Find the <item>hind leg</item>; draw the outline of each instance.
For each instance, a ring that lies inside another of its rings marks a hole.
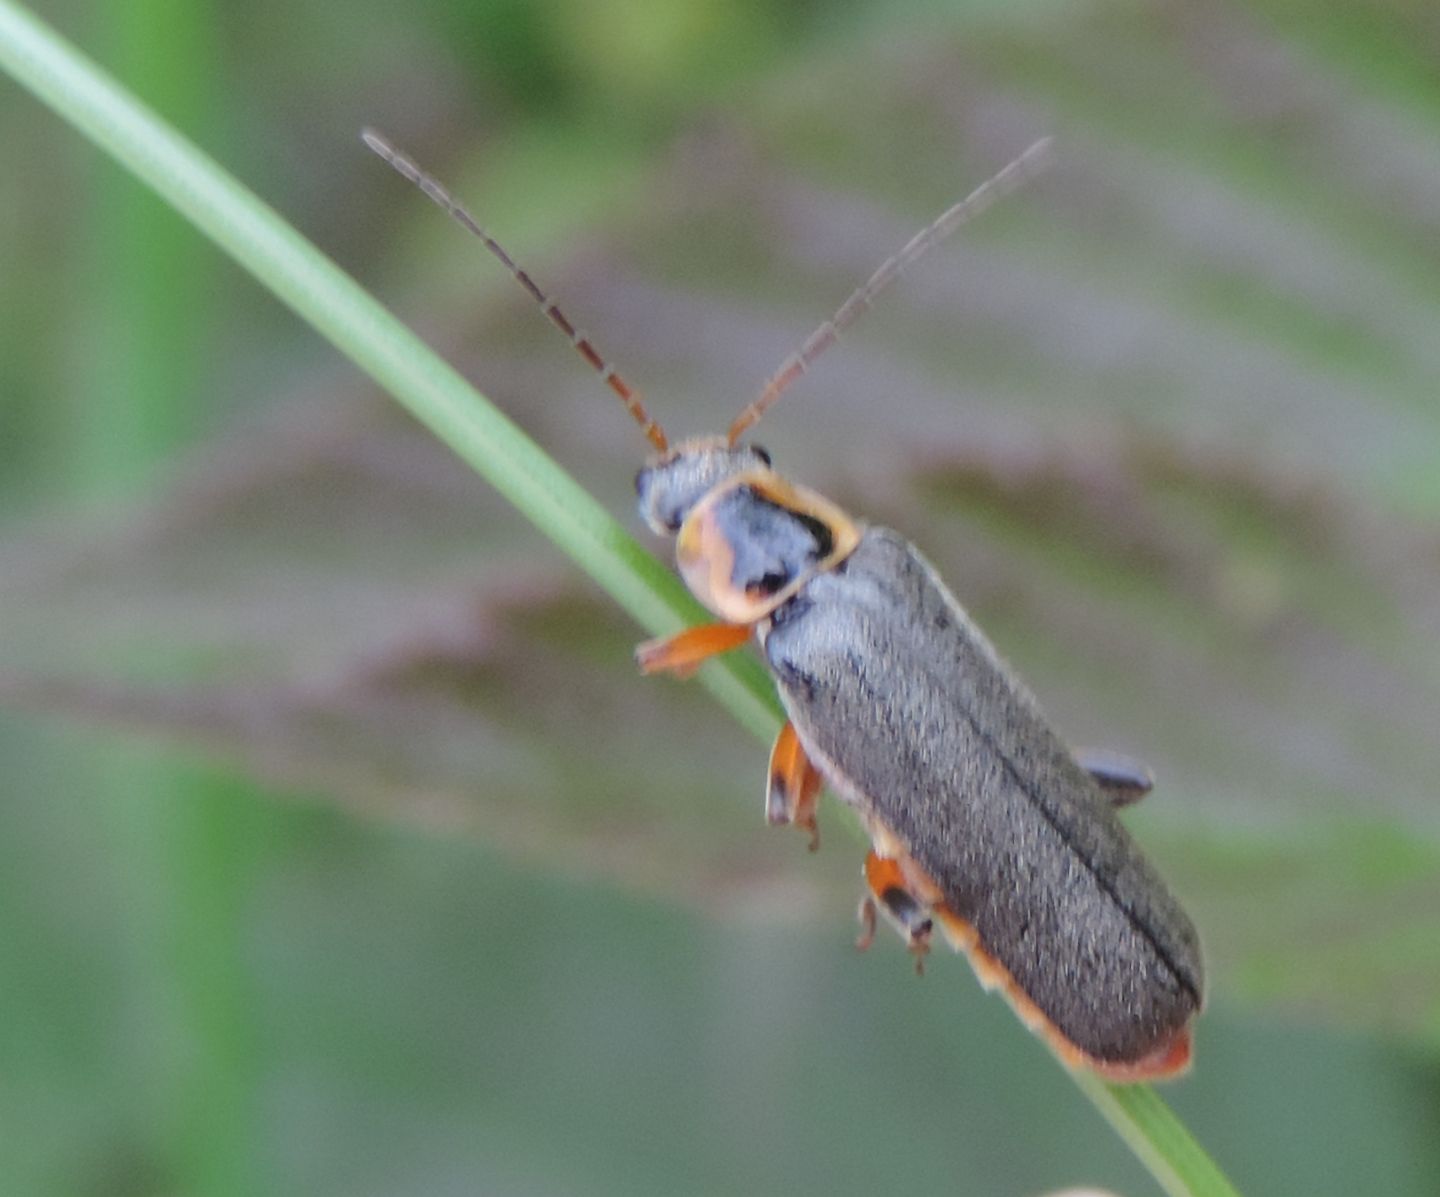
[[[865,950],[873,943],[877,912],[881,912],[906,940],[908,949],[914,957],[917,974],[923,974],[924,957],[928,953],[933,932],[933,920],[928,906],[910,890],[897,862],[880,857],[873,850],[867,854],[864,866],[864,875],[868,891],[861,904],[859,912],[862,932],[856,943],[857,948]]]
[[[1154,786],[1154,776],[1151,770],[1141,762],[1122,754],[1106,750],[1078,749],[1072,753],[1075,760],[1091,777],[1116,807],[1129,805],[1141,800]]]

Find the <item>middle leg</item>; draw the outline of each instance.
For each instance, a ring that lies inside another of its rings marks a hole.
[[[770,758],[766,797],[766,817],[772,825],[792,824],[811,833],[810,850],[815,851],[820,843],[815,811],[823,778],[808,758],[791,722],[787,721],[775,741]]]

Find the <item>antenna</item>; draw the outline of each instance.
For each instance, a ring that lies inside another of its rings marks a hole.
[[[912,238],[900,251],[885,260],[869,279],[846,300],[834,315],[811,334],[796,353],[792,354],[766,383],[758,397],[741,412],[729,429],[728,441],[732,446],[776,402],[791,384],[807,372],[821,353],[839,340],[841,334],[869,308],[877,296],[945,237],[1038,174],[1046,166],[1053,140],[1047,137],[1031,145],[1027,150]]]
[[[367,128],[360,134],[366,145],[483,243],[540,307],[545,316],[566,336],[577,351],[619,398],[656,450],[664,454],[668,449],[668,441],[661,427],[649,414],[640,397],[601,355],[586,335],[575,327],[558,307],[508,253],[440,183],[375,131]]]

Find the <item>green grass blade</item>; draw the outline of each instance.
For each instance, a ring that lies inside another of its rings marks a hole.
[[[1238,1191],[1150,1085],[1112,1085],[1090,1074],[1072,1072],[1072,1078],[1170,1197],[1189,1197],[1196,1194],[1211,1197],[1238,1197]]]
[[[648,553],[532,441],[345,274],[259,200],[88,61],[10,0],[0,0],[0,65],[134,173],[400,401],[578,562],[641,626],[661,635],[704,616],[669,570]],[[1170,1195],[1234,1197],[1235,1191],[1163,1101],[1148,1086],[1110,1087],[1086,1075],[1076,1081]],[[752,657],[736,656],[702,669],[702,679],[741,722],[768,740],[780,717],[771,685]]]

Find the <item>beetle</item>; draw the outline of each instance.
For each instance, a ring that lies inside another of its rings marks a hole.
[[[554,303],[445,189],[376,134],[366,130],[365,143],[484,242],[627,407],[653,448],[635,480],[640,513],[653,532],[675,538],[677,568],[691,592],[719,621],[640,645],[636,653],[642,671],[687,676],[708,658],[755,641],[774,678],[787,718],[771,750],[765,800],[768,821],[801,827],[817,846],[816,803],[824,785],[855,810],[868,836],[859,946],[870,945],[878,916],[897,927],[920,968],[936,929],[967,957],[983,986],[1001,991],[1024,1023],[1070,1067],[1091,1069],[1110,1081],[1139,1081],[1176,1076],[1190,1065],[1192,1021],[1203,1005],[1203,966],[1196,929],[1115,813],[1151,789],[1150,771],[1125,757],[1067,749],[1029,692],[916,548],[895,531],[858,522],[827,498],[785,479],[746,434],[777,399],[891,282],[938,241],[1036,172],[1049,148],[1038,143],[934,221],[885,262],[778,370],[723,435],[670,443],[641,400]]]

